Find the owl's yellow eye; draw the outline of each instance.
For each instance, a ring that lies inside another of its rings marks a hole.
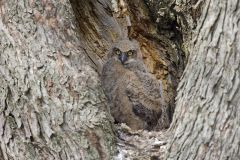
[[[128,56],[132,56],[133,54],[133,52],[131,51],[129,51],[127,52]]]
[[[116,50],[116,54],[119,55],[121,54],[121,51],[120,50]]]

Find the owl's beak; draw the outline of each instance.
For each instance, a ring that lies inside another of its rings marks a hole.
[[[128,59],[128,58],[126,54],[127,53],[122,52],[119,56],[119,59],[123,65]]]

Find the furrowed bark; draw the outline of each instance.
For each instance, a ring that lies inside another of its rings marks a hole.
[[[190,51],[190,58],[178,88],[178,93],[174,118],[169,133],[173,132],[173,136],[168,148],[167,159],[239,159],[240,155],[239,145],[240,141],[240,111],[239,107],[240,103],[240,53],[240,28],[239,24],[240,18],[240,9],[239,0],[235,1],[227,1],[219,0],[215,1],[207,0],[203,5],[200,18],[197,22],[197,26],[193,33],[193,39]],[[195,3],[198,5],[201,1]]]
[[[106,105],[106,100],[101,88],[97,72],[91,67],[91,63],[87,57],[76,29],[76,21],[70,3],[65,0],[58,1],[52,0],[45,1],[23,0],[16,1],[12,0],[0,1],[0,93],[0,157],[6,160],[9,159],[111,159],[115,151],[115,140],[112,128],[111,121]]]

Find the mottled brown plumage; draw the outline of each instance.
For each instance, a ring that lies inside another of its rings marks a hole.
[[[165,106],[161,94],[161,87],[156,79],[145,69],[144,64],[142,60],[142,56],[137,41],[123,40],[113,45],[113,46],[110,50],[106,63],[104,65],[102,73],[102,82],[105,93],[109,101],[111,113],[114,118],[117,122],[125,123],[129,126],[134,129],[146,129],[150,130],[156,128],[160,129],[168,127],[169,121]]]

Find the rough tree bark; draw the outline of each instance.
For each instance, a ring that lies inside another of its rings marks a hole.
[[[233,159],[231,160],[240,159],[240,107],[240,47],[240,0],[229,0],[231,1],[217,0],[215,1],[207,0],[201,5],[202,1],[197,1],[193,8],[200,5],[202,9],[201,13],[192,37],[192,41],[190,49],[190,58],[178,88],[178,93],[175,112],[173,122],[169,131],[174,133],[168,148],[167,159]],[[183,1],[179,1],[179,8],[188,6]]]
[[[111,120],[107,110],[105,98],[100,85],[97,72],[92,68],[83,48],[81,46],[81,41],[76,29],[76,21],[69,1],[65,0],[17,0],[1,0],[0,3],[0,141],[1,145],[0,150],[0,159],[22,159],[20,160],[33,159],[111,159],[115,151],[115,140],[110,120]]]

